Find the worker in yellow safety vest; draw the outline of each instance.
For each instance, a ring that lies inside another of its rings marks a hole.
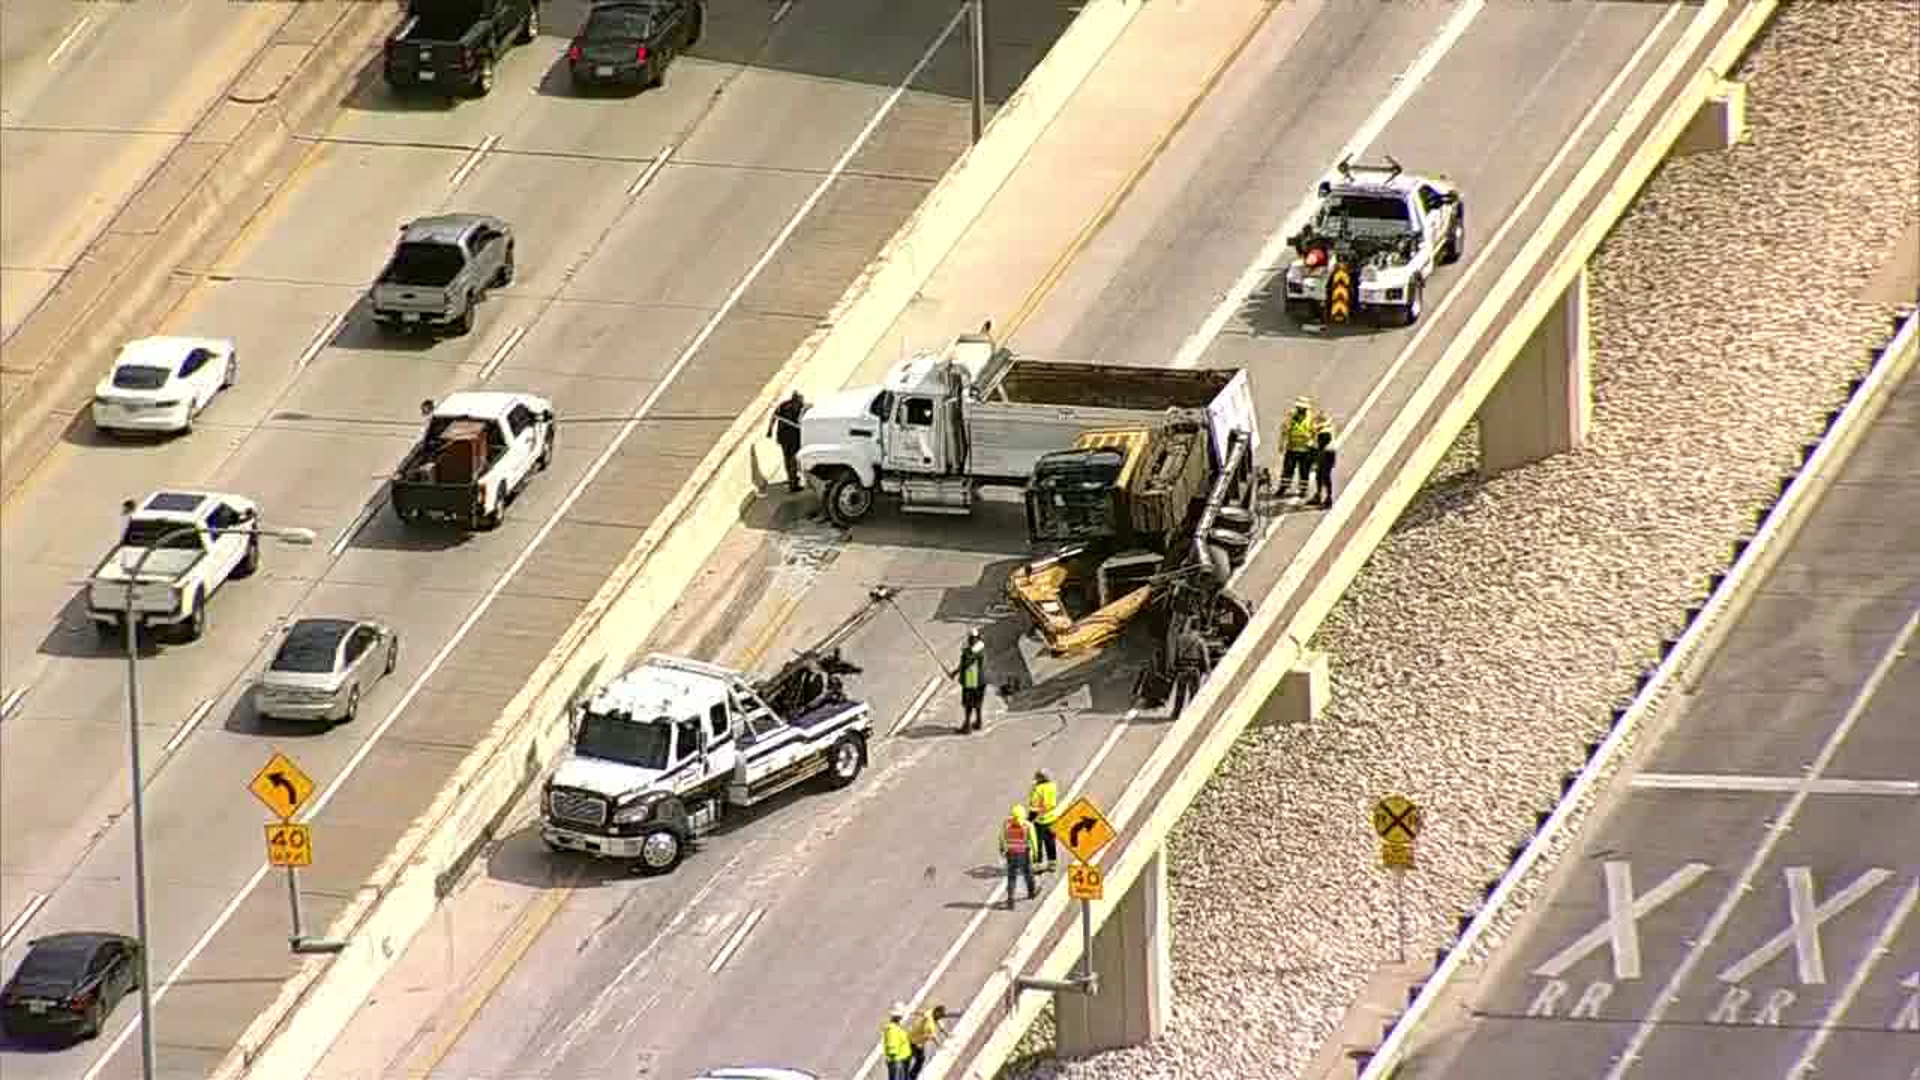
[[[916,1014],[909,1026],[909,1036],[911,1044],[911,1060],[908,1076],[909,1080],[917,1080],[931,1053],[945,1034],[942,1024],[948,1014],[944,1005],[935,1005]]]
[[[987,680],[984,661],[986,649],[980,630],[976,627],[969,630],[958,665],[952,675],[960,685],[963,713],[960,731],[964,733],[983,730],[982,712]]]
[[[904,1025],[907,1009],[904,1004],[896,1003],[889,1012],[889,1019],[883,1027],[882,1038],[883,1055],[887,1069],[887,1080],[908,1080],[912,1053],[912,1046],[908,1031]]]
[[[1058,790],[1045,769],[1036,770],[1027,803],[1031,819],[1034,824],[1038,841],[1034,869],[1042,874],[1055,869],[1058,859],[1056,838],[1051,827],[1058,815]]]
[[[1036,838],[1032,824],[1028,820],[1026,807],[1016,804],[1011,809],[1009,816],[1003,821],[1000,831],[999,847],[1006,864],[1007,886],[1004,905],[1007,910],[1013,910],[1016,879],[1024,879],[1029,900],[1034,899],[1037,894],[1031,858],[1036,846]]]
[[[1284,424],[1281,441],[1283,453],[1279,493],[1283,498],[1295,493],[1294,480],[1298,476],[1298,494],[1305,496],[1308,492],[1317,437],[1322,431],[1331,431],[1330,421],[1314,404],[1311,398],[1302,395],[1296,401]]]

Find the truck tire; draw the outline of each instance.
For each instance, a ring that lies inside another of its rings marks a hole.
[[[1464,221],[1465,217],[1464,201],[1457,205],[1456,213],[1439,260],[1444,266],[1458,263],[1464,255],[1466,245]]]
[[[644,875],[662,875],[670,872],[677,867],[684,857],[685,845],[681,837],[670,828],[657,828],[645,834],[642,840],[640,855],[635,865],[636,871]]]
[[[540,29],[540,19],[539,0],[533,0],[529,6],[529,11],[516,40],[521,44],[530,44],[538,37]]]
[[[543,442],[542,449],[536,461],[535,470],[543,473],[550,467],[555,447],[556,434],[550,425]]]
[[[479,98],[487,96],[493,88],[495,71],[492,54],[482,53],[478,59],[478,67],[474,79],[469,88],[469,96]]]
[[[849,527],[867,517],[872,510],[874,499],[872,490],[863,485],[857,475],[851,469],[844,469],[834,475],[828,486],[825,496],[825,508],[830,519],[841,527]]]
[[[196,587],[193,596],[192,612],[183,625],[185,638],[189,642],[200,640],[205,635],[207,621],[204,589]]]
[[[490,531],[499,528],[503,522],[507,503],[507,490],[504,483],[497,489],[493,509],[481,515],[480,526],[483,530]]]
[[[698,43],[703,33],[705,13],[704,3],[697,2],[693,5],[692,14],[692,26],[687,36],[686,47],[690,48]]]
[[[510,244],[505,254],[503,264],[496,274],[492,284],[496,288],[504,288],[510,286],[514,279],[515,273],[515,266],[513,249]]]
[[[1424,279],[1416,277],[1409,281],[1406,303],[1395,310],[1401,325],[1410,327],[1416,324],[1423,311]]]
[[[109,622],[97,620],[91,620],[98,640],[103,645],[109,645],[117,643],[124,645],[125,633],[124,627],[118,622]]]
[[[846,735],[839,740],[827,751],[828,767],[825,775],[828,786],[836,789],[847,787],[857,779],[865,764],[866,748],[863,740],[853,735]]]
[[[468,294],[465,299],[462,311],[458,318],[453,321],[450,328],[453,336],[465,336],[473,329],[475,298],[473,294]]]
[[[249,537],[247,549],[241,561],[236,568],[233,574],[234,578],[246,578],[252,576],[258,569],[260,557],[260,543],[259,538],[257,534]]]

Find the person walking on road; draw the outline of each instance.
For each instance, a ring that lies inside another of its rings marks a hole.
[[[963,713],[960,731],[964,733],[983,730],[982,712],[987,683],[984,662],[986,648],[980,630],[975,628],[969,630],[954,677],[960,686]]]
[[[904,1024],[908,1008],[903,1004],[896,1003],[890,1011],[887,1023],[883,1026],[882,1047],[887,1070],[887,1080],[909,1080],[912,1055],[912,1047],[908,1032]]]
[[[1307,494],[1316,437],[1320,430],[1328,426],[1324,415],[1319,412],[1310,397],[1302,396],[1296,399],[1293,409],[1286,419],[1282,434],[1283,457],[1279,493],[1284,498],[1296,493],[1303,497]],[[1298,488],[1294,488],[1294,479],[1298,476]]]
[[[802,443],[801,432],[801,421],[806,408],[806,402],[800,391],[795,390],[790,397],[777,406],[769,423],[768,435],[775,437],[781,447],[789,493],[797,493],[802,489],[796,458]]]
[[[1058,789],[1045,769],[1034,772],[1034,781],[1028,796],[1028,810],[1035,829],[1037,846],[1034,868],[1037,872],[1046,873],[1055,870],[1058,859],[1056,838],[1051,827],[1058,815]]]
[[[933,1050],[944,1036],[942,1024],[948,1014],[944,1005],[935,1005],[916,1014],[908,1029],[911,1051],[908,1080],[917,1080]]]
[[[1316,444],[1313,462],[1314,470],[1314,490],[1308,504],[1323,507],[1330,507],[1334,490],[1333,474],[1337,460],[1337,452],[1333,446],[1333,432],[1329,426],[1319,431],[1315,438]]]
[[[1016,804],[1002,824],[1000,839],[1000,850],[1006,864],[1007,884],[1005,908],[1010,911],[1014,909],[1016,880],[1024,880],[1028,900],[1033,900],[1037,893],[1031,858],[1036,844],[1035,832],[1027,817],[1026,807]]]

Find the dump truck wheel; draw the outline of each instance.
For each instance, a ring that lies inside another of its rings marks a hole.
[[[873,492],[861,483],[857,475],[849,470],[836,474],[828,487],[825,499],[828,515],[836,524],[847,527],[865,518],[872,510],[874,499]]]

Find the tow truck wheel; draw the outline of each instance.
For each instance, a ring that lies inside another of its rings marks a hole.
[[[234,578],[245,578],[254,574],[258,569],[260,558],[260,545],[258,535],[256,534],[249,538],[247,547],[242,560],[236,568],[233,574]]]
[[[638,866],[641,872],[648,874],[664,874],[675,868],[683,858],[684,846],[679,837],[669,829],[662,828],[647,834],[642,841]]]
[[[1456,263],[1463,257],[1465,248],[1464,203],[1457,205],[1453,222],[1450,227],[1444,249],[1439,262],[1449,265]]]
[[[861,739],[847,735],[837,742],[829,752],[829,766],[828,779],[831,786],[837,788],[847,787],[858,777],[864,765],[865,754]]]
[[[835,475],[828,487],[825,500],[828,514],[837,525],[847,527],[865,518],[871,511],[874,499],[872,491],[863,485],[856,474],[849,470]]]
[[[1415,277],[1409,282],[1407,300],[1399,312],[1403,326],[1413,326],[1421,316],[1423,309],[1424,280]]]

